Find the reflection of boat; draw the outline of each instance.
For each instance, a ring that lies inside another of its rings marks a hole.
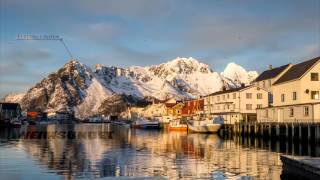
[[[110,123],[110,120],[108,118],[100,116],[92,116],[94,117],[90,117],[83,122],[92,123]]]
[[[53,124],[57,124],[58,122],[54,120],[41,120],[37,122],[37,124],[42,125],[48,125]]]
[[[142,117],[140,117],[140,118],[134,121],[132,125],[135,128],[151,129],[158,129],[160,127],[159,122],[158,120],[148,120]]]
[[[90,117],[88,120],[88,122],[93,123],[102,123],[103,121],[102,117],[98,116],[94,117]]]
[[[169,128],[168,129],[172,131],[176,130],[179,131],[186,131],[188,128],[187,124],[183,123],[181,120],[177,119],[173,120],[171,120],[169,124]]]
[[[220,129],[221,125],[220,123],[214,123],[213,121],[205,120],[194,120],[192,121],[187,121],[188,127],[189,130],[194,132],[205,133],[216,133]]]
[[[124,121],[119,120],[117,121],[113,121],[112,124],[125,127],[130,127],[130,123],[129,125],[128,123]]]
[[[220,146],[223,141],[221,140],[217,134],[211,134],[195,133],[189,133],[188,136],[188,138],[192,139],[192,141],[195,146],[206,145],[214,146],[215,147]]]

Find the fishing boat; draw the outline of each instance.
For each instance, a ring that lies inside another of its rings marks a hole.
[[[132,127],[136,128],[149,129],[159,129],[160,127],[159,121],[157,120],[149,120],[145,118],[141,117],[139,118],[133,122]]]
[[[188,127],[189,130],[193,132],[204,133],[217,133],[219,129],[220,129],[223,123],[223,122],[220,121],[216,119],[212,119],[214,120],[191,120],[187,121]]]
[[[176,120],[171,120],[169,124],[168,130],[173,131],[187,131],[188,127],[189,126],[185,123],[184,123],[179,119],[174,119]]]
[[[16,128],[20,128],[22,124],[21,119],[17,118],[14,118],[10,120],[10,123],[11,127]]]

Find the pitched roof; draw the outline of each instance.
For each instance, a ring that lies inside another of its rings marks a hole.
[[[171,108],[177,104],[175,103],[165,103],[165,105],[167,108]]]
[[[320,61],[320,56],[315,58],[314,58],[304,62],[297,64],[293,66],[277,80],[273,85],[279,84],[285,82],[292,80],[298,79],[304,75],[305,73],[306,72],[311,68],[318,62]]]
[[[220,91],[207,95],[208,96],[216,95],[228,93],[235,92],[246,88],[250,86],[245,86],[243,87],[235,88],[227,90],[221,91]]]
[[[260,81],[273,78],[277,76],[287,68],[290,64],[286,64],[288,65],[285,65],[275,68],[268,70],[265,71],[258,76],[255,80],[256,81]]]

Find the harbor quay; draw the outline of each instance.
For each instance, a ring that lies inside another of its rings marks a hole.
[[[224,124],[221,128],[219,132],[220,135],[225,136],[235,135],[236,136],[249,136],[265,138],[272,139],[280,139],[301,140],[307,140],[310,142],[320,142],[320,123],[280,123],[272,122],[268,123],[268,122],[259,123],[255,122],[253,123],[249,123],[243,122],[245,123],[236,123],[232,125]]]

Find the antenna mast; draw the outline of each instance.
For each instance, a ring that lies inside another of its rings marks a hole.
[[[63,38],[61,38],[57,35],[33,35],[27,34],[23,35],[19,34],[17,36],[17,40],[37,40],[54,41],[60,41],[64,47],[71,59],[73,60],[74,58],[71,52],[63,40]]]

